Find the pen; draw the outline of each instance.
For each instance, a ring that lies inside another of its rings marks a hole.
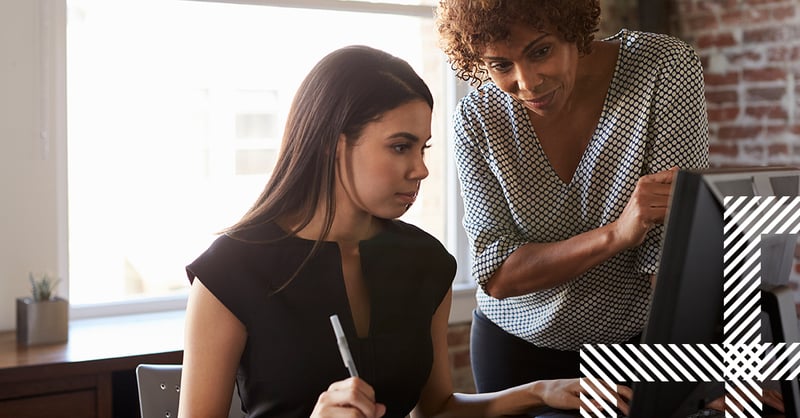
[[[338,315],[335,314],[329,317],[336,336],[339,349],[344,364],[349,372],[351,377],[358,377],[358,373],[348,345],[347,340],[339,320]]]

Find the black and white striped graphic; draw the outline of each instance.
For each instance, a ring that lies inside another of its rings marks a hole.
[[[725,382],[726,417],[748,418],[761,416],[762,406],[759,396],[763,393],[761,383],[768,381],[796,379],[800,373],[800,343],[763,343],[761,331],[761,239],[764,234],[797,234],[800,230],[800,197],[759,196],[755,197],[724,197],[724,279],[723,298],[724,344],[584,345],[580,353],[585,403],[580,409],[583,417],[613,417],[617,414],[612,410],[615,382]]]

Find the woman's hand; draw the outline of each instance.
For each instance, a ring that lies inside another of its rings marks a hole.
[[[635,189],[622,213],[615,223],[617,227],[616,232],[619,239],[626,243],[626,248],[637,246],[643,243],[647,232],[655,225],[663,224],[668,206],[674,176],[678,169],[677,166],[667,170],[641,177],[637,183]]]
[[[386,407],[382,404],[376,403],[374,389],[358,377],[354,377],[335,382],[324,392],[320,395],[310,418],[348,417],[369,418],[380,418],[386,413]]]
[[[534,389],[544,404],[552,408],[568,410],[577,410],[582,406],[580,394],[585,392],[581,385],[581,379],[560,379],[558,380],[544,380],[534,383]],[[621,411],[627,415],[629,409],[628,402],[632,396],[632,390],[626,386],[617,385],[614,391],[603,382],[606,387],[606,390],[614,396],[614,400],[606,400],[606,402],[610,402]],[[592,386],[591,380],[584,380]],[[598,388],[595,388],[595,392],[598,393]],[[587,405],[583,405],[585,409]]]
[[[783,399],[781,393],[775,390],[769,389],[763,389],[763,394],[760,395],[755,392],[751,393],[750,396],[741,396],[746,399],[750,397],[760,400],[763,405],[767,405],[781,412],[785,412]],[[731,402],[736,405],[736,408],[728,408],[726,405],[726,399],[724,395],[706,404],[706,407],[724,412],[729,411],[740,411],[742,408],[734,398],[731,398]]]

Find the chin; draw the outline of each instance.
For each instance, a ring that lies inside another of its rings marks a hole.
[[[389,210],[378,212],[373,213],[373,216],[383,219],[396,219],[404,215],[408,211],[408,207],[397,210]]]

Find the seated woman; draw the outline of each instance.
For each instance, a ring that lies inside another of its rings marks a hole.
[[[187,310],[180,417],[222,417],[229,411],[231,387],[236,380],[244,409],[250,417],[319,417],[338,416],[371,417],[404,417],[414,409],[416,416],[486,417],[516,414],[541,405],[578,409],[580,385],[577,379],[533,382],[495,393],[473,395],[453,394],[448,357],[447,332],[455,261],[437,239],[412,225],[396,220],[414,203],[422,180],[429,174],[423,158],[431,135],[432,96],[427,86],[405,61],[370,47],[351,46],[333,52],[320,61],[301,84],[290,110],[276,169],[252,208],[187,267],[191,288]],[[339,316],[360,376],[350,378],[340,356],[329,317]]]

